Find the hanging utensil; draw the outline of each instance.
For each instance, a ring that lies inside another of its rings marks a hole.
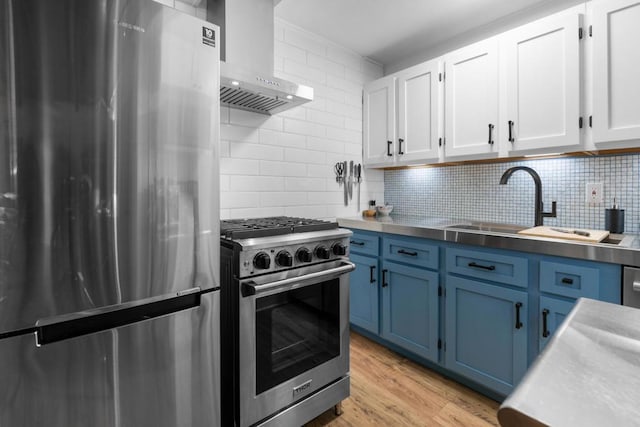
[[[362,166],[363,165],[360,164],[356,165],[356,181],[358,186],[357,199],[357,207],[359,213],[360,211],[360,204],[361,186],[361,182],[362,178],[361,177],[362,170]]]
[[[344,184],[344,205],[348,207],[348,193],[347,174],[347,161],[342,162],[342,163],[344,174],[343,180]]]
[[[349,200],[350,199],[352,199],[353,194],[353,190],[354,170],[354,162],[350,160],[349,166],[348,191]]]
[[[340,185],[343,181],[344,166],[342,162],[337,162],[334,167],[334,170],[336,174],[336,180],[339,184]]]

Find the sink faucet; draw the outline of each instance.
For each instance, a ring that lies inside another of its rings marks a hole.
[[[534,181],[535,185],[535,226],[539,226],[543,225],[543,217],[556,217],[556,201],[552,202],[552,212],[543,212],[542,191],[542,185],[540,177],[534,169],[524,166],[516,166],[506,170],[501,177],[499,184],[504,185],[506,184],[513,173],[520,170],[524,171],[530,174]]]

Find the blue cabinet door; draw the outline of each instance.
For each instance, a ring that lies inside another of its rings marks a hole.
[[[527,367],[527,336],[529,328],[527,310],[527,293],[448,275],[446,287],[446,324],[445,361],[448,368],[501,394],[507,395],[524,375]]]
[[[363,328],[375,334],[379,334],[379,300],[378,291],[379,279],[378,258],[352,254],[349,259],[356,265],[356,269],[350,274],[350,294],[349,298],[350,306],[350,322],[355,325]]]
[[[541,296],[540,297],[539,345],[539,351],[542,351],[571,310],[575,304],[575,300],[571,302],[549,297]]]
[[[420,356],[433,361],[438,361],[438,333],[439,315],[438,292],[438,273],[402,265],[387,261],[383,261],[382,294],[382,337]]]

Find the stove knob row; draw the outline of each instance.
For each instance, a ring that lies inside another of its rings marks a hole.
[[[301,247],[296,253],[296,257],[298,261],[303,263],[307,263],[312,261],[312,254],[310,250],[304,247]]]
[[[269,268],[270,266],[270,255],[265,252],[258,252],[260,253],[256,254],[253,260],[253,264],[256,269],[260,269],[264,270]]]
[[[276,256],[276,261],[277,265],[284,267],[291,267],[293,264],[293,258],[291,254],[287,251],[285,250],[281,250],[283,251],[278,252]]]

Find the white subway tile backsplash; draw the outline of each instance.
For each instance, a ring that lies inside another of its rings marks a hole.
[[[339,153],[343,153],[345,149],[345,143],[341,141],[333,140],[327,138],[307,137],[307,148],[312,150]]]
[[[236,159],[247,159],[270,160],[282,160],[284,156],[284,149],[280,147],[268,145],[238,142],[230,142],[230,156]]]
[[[303,49],[281,41],[275,41],[274,47],[275,55],[284,58],[303,64],[307,63],[307,51]]]
[[[275,161],[261,160],[259,166],[259,175],[264,176],[294,176],[303,177],[307,176],[307,165],[300,163],[278,162]]]
[[[284,207],[304,205],[308,204],[307,192],[290,192],[260,192],[260,206],[269,207],[278,207],[282,206]]]
[[[257,160],[244,159],[224,158],[220,158],[220,173],[224,175],[224,174],[233,175],[257,175],[258,171],[259,161]]]
[[[326,153],[321,151],[315,151],[311,150],[290,148],[285,148],[284,159],[286,162],[301,163],[323,164],[326,160]]]
[[[327,52],[326,43],[319,38],[305,31],[288,24],[284,26],[284,42],[320,56],[326,56]]]
[[[221,112],[221,217],[226,218],[238,218],[285,215],[332,219],[336,216],[351,216],[357,214],[356,199],[351,200],[349,206],[344,206],[343,188],[335,180],[334,166],[336,162],[352,160],[356,163],[362,163],[362,82],[372,74],[382,75],[382,68],[336,44],[276,18],[275,33],[275,71],[276,76],[314,87],[314,101],[272,116],[268,116],[222,107]],[[384,189],[384,171],[365,171],[366,177],[362,185],[362,210],[368,199],[382,196]]]
[[[306,137],[303,135],[281,132],[261,128],[259,131],[259,140],[261,144],[273,145],[277,146],[288,147],[301,148],[305,147],[306,141]]]
[[[288,132],[310,136],[324,137],[326,134],[326,127],[322,125],[306,121],[299,120],[286,118],[284,120],[284,130]]]
[[[257,143],[259,139],[258,136],[258,129],[250,127],[239,126],[227,124],[220,125],[220,138],[223,140],[232,141],[255,142]]]
[[[310,178],[290,177],[285,178],[285,190],[291,192],[311,192],[326,191],[326,183],[325,179],[319,178]]]
[[[229,183],[229,190],[236,192],[247,192],[270,191],[281,191],[285,190],[285,177],[263,176],[234,176],[232,180]]]

